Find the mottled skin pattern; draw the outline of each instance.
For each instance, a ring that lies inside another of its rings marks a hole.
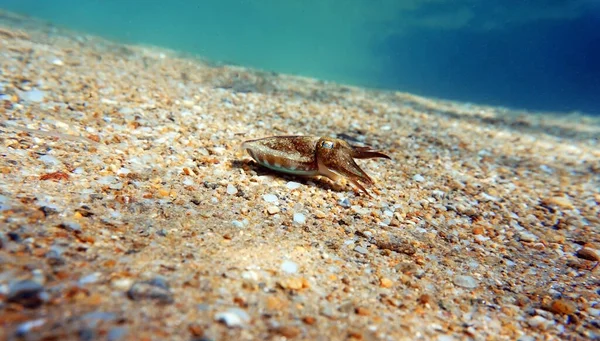
[[[367,185],[373,185],[372,179],[355,163],[354,158],[385,158],[390,159],[390,157],[369,147],[362,147],[352,146],[343,140],[325,137],[303,136],[276,136],[247,141],[242,144],[242,148],[248,151],[251,157],[263,166],[277,171],[291,174],[311,176],[318,175],[325,176],[335,181],[340,177],[346,178],[357,188],[368,195],[369,194],[359,181]]]

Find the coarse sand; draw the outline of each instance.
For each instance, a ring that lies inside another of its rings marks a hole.
[[[218,64],[154,47],[121,45],[1,11],[0,20],[0,340],[362,340],[587,340],[600,338],[600,286],[598,265],[600,244],[600,126],[598,118],[581,114],[535,113],[424,98],[404,93],[371,90]],[[295,134],[340,137],[354,144],[367,144],[390,155],[392,159],[357,160],[374,181],[373,198],[354,192],[348,182],[280,175],[260,167],[238,147],[245,139]]]

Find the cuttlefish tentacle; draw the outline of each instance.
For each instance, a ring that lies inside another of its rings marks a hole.
[[[389,156],[383,153],[373,150],[369,147],[353,146],[353,153],[352,157],[355,158],[361,159],[376,158],[384,158],[391,159]]]
[[[361,182],[369,186],[373,185],[373,181],[356,163],[353,159],[384,158],[391,159],[388,155],[375,150],[370,147],[351,146],[346,141],[334,138],[306,136],[276,136],[266,138],[246,141],[242,144],[242,148],[248,151],[251,157],[263,166],[277,171],[292,174],[310,176],[321,175],[336,181],[340,178],[346,178],[350,183],[363,192],[370,195]]]

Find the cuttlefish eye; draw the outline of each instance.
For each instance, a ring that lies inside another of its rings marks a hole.
[[[334,143],[331,141],[324,141],[321,143],[321,147],[328,149],[332,149],[334,147]]]

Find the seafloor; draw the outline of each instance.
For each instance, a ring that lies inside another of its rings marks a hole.
[[[153,48],[121,45],[4,13],[0,17],[0,220],[0,339],[38,340],[301,340],[586,340],[600,338],[600,283],[597,268],[600,240],[600,126],[597,119],[579,114],[538,114],[423,98],[403,93],[381,92],[216,64]],[[348,183],[283,176],[264,170],[237,148],[244,139],[287,134],[338,136],[355,143],[363,142],[389,153],[394,160],[359,160],[360,165],[376,180],[372,198],[354,193]]]

